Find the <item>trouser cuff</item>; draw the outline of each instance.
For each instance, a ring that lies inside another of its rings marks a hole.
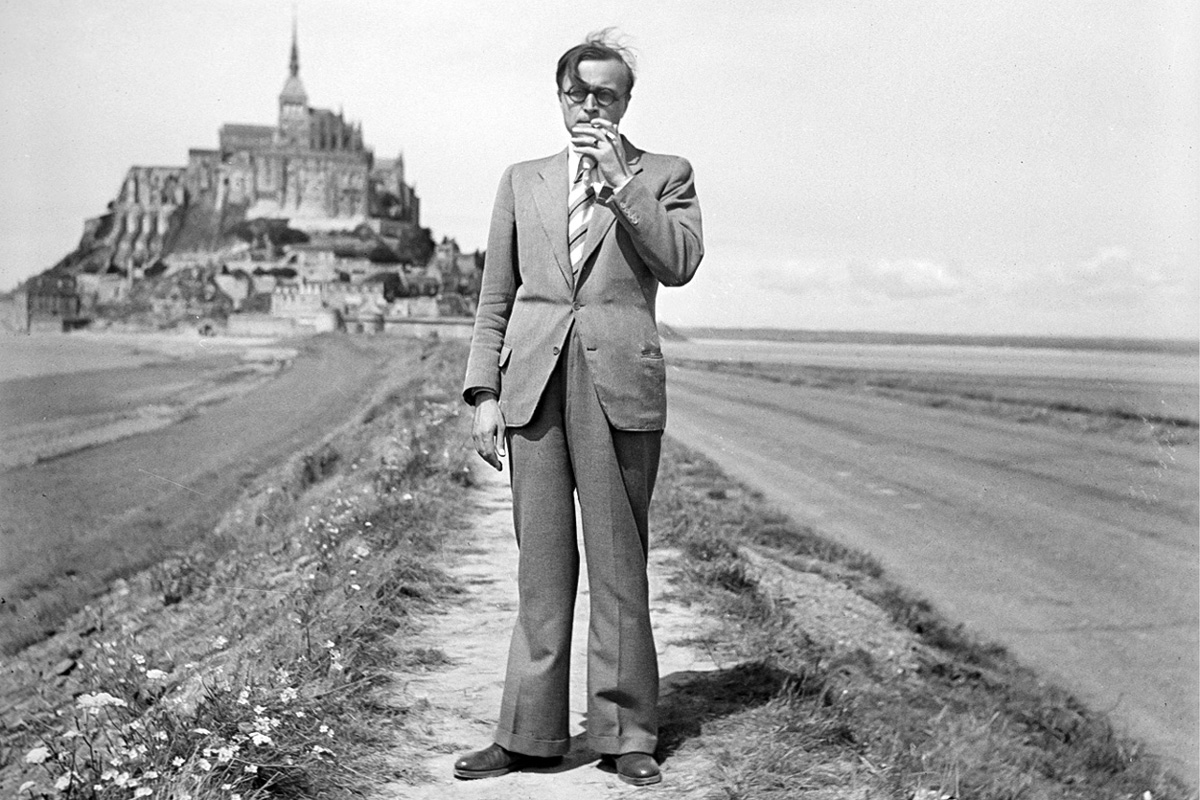
[[[636,752],[653,754],[657,747],[657,736],[644,735],[618,736],[588,736],[588,744],[595,752],[606,755],[617,755]]]
[[[535,757],[552,757],[566,755],[570,749],[570,739],[540,739],[524,736],[502,729],[496,729],[495,742],[507,750]]]

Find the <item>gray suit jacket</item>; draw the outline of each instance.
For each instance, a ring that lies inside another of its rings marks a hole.
[[[594,207],[579,275],[572,275],[567,246],[567,152],[513,165],[504,173],[494,205],[479,301],[464,387],[467,401],[478,388],[496,391],[507,426],[518,427],[529,422],[573,325],[583,345],[601,405],[611,425],[623,430],[662,430],[666,420],[665,368],[655,318],[657,285],[680,286],[691,280],[703,256],[701,217],[690,164],[683,158],[640,151],[625,140],[625,152],[635,177],[617,194]]]

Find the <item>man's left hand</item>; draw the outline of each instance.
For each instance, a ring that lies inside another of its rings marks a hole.
[[[575,125],[572,129],[572,144],[580,154],[589,156],[595,160],[600,179],[610,187],[619,188],[633,176],[627,163],[622,140],[616,126],[611,122],[602,118],[595,118],[588,122]]]

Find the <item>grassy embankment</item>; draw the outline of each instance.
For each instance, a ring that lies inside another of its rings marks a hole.
[[[768,508],[759,495],[731,481],[710,462],[677,443],[669,441],[656,496],[656,531],[660,541],[683,550],[679,593],[704,605],[721,626],[701,641],[734,665],[687,688],[668,704],[664,750],[697,749],[713,767],[711,798],[964,798],[996,800],[1050,798],[1192,798],[1196,796],[1134,742],[1120,738],[1106,719],[1020,666],[1000,648],[971,639],[918,598],[890,582],[873,559],[836,544]],[[884,612],[894,626],[913,634],[913,659],[882,657],[854,641],[812,636],[785,587],[815,573],[846,587]]]
[[[88,798],[165,797],[220,798],[345,796],[394,775],[380,755],[408,730],[409,708],[394,703],[386,684],[394,668],[439,661],[439,653],[406,651],[406,634],[415,627],[414,613],[453,589],[436,567],[439,542],[461,521],[464,425],[456,386],[461,377],[462,346],[397,342],[423,351],[418,374],[397,375],[351,424],[331,434],[325,443],[254,481],[211,534],[186,552],[133,577],[77,616],[62,635],[27,650],[8,667],[0,751],[0,796]]]
[[[6,714],[1,793],[30,780],[21,797],[345,797],[388,779],[422,780],[417,769],[399,776],[383,754],[420,746],[429,710],[388,686],[408,671],[436,669],[446,654],[405,646],[429,607],[456,592],[439,569],[439,544],[462,525],[466,417],[456,396],[462,352],[459,345],[426,345],[425,374],[405,376],[369,405],[354,424],[250,486],[208,541],[128,582],[77,620],[76,633],[30,651],[17,678],[42,689]],[[730,666],[675,687],[664,702],[663,755],[702,752],[711,797],[911,797],[1032,798],[1184,798],[1190,796],[1132,744],[1118,739],[1105,721],[1011,662],[1000,650],[973,642],[883,577],[877,564],[790,523],[694,453],[669,442],[659,485],[654,528],[659,542],[682,550],[675,590],[711,614],[714,625],[697,641]],[[788,575],[796,582],[820,575],[877,604],[918,642],[913,658],[879,659],[857,644],[810,635],[788,596]]]

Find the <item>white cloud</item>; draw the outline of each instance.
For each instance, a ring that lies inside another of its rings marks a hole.
[[[860,261],[837,261],[817,259],[789,259],[781,263],[759,266],[752,274],[753,282],[762,289],[800,296],[816,292],[835,292],[847,295],[874,296],[896,300],[957,295],[968,288],[964,277],[957,268],[926,259],[880,259],[872,263]]]
[[[849,273],[856,286],[864,291],[881,294],[893,299],[941,297],[959,294],[967,287],[961,272],[954,267],[924,259],[881,259],[871,263],[854,261],[849,264]]]
[[[1090,258],[1074,263],[1057,263],[1052,266],[1049,274],[1053,288],[1084,298],[1124,299],[1130,301],[1143,301],[1160,292],[1182,291],[1187,288],[1188,280],[1187,270],[1181,265],[1174,269],[1162,264],[1145,263],[1129,249],[1121,246],[1108,246],[1099,249]]]
[[[761,265],[754,270],[752,277],[754,284],[766,290],[796,295],[803,295],[810,292],[830,289],[846,281],[844,265],[835,262],[812,259],[788,259],[781,263]]]

